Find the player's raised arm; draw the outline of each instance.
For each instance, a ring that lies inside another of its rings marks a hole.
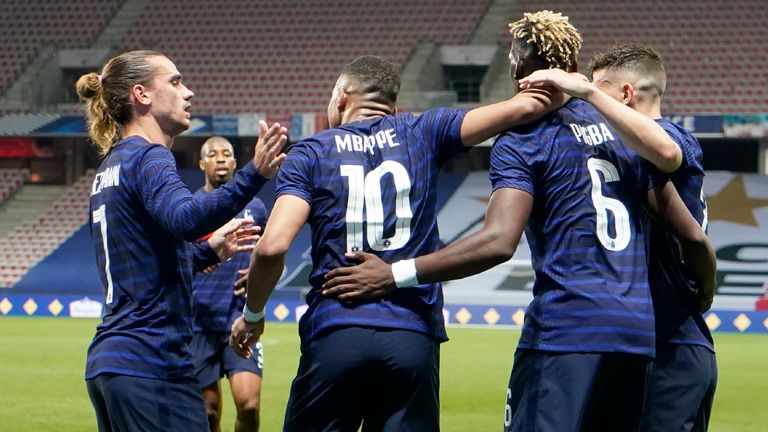
[[[681,255],[690,274],[696,280],[698,288],[697,296],[699,311],[704,312],[710,309],[714,296],[716,268],[717,261],[711,244],[706,234],[696,221],[680,197],[672,182],[668,181],[663,185],[648,191],[648,209],[654,217],[675,235],[680,244]]]
[[[554,86],[571,95],[585,100],[592,104],[608,121],[624,142],[644,158],[648,160],[663,172],[673,172],[680,167],[682,160],[682,153],[679,147],[655,121],[647,116],[621,103],[586,80],[582,75],[569,73],[559,69],[539,70],[520,80],[520,87],[527,89],[538,88],[542,86]]]
[[[264,312],[267,301],[270,296],[282,273],[287,251],[309,216],[310,206],[305,200],[293,195],[282,195],[276,201],[263,235],[253,252],[249,269],[247,288],[247,300],[243,315],[233,324],[230,339],[230,345],[240,356],[247,357],[251,355],[251,345],[257,341],[263,329]]]
[[[467,112],[461,126],[461,135],[463,144],[466,148],[483,142],[513,127],[533,122],[537,120],[546,114],[559,108],[566,102],[568,97],[554,87],[523,90],[508,100],[473,109]]]
[[[483,228],[469,236],[438,251],[415,259],[400,261],[391,265],[384,262],[373,254],[361,253],[348,254],[350,258],[361,261],[360,265],[335,269],[327,273],[323,294],[329,297],[336,297],[340,300],[365,300],[383,296],[397,287],[411,286],[420,283],[430,283],[458,279],[482,272],[510,259],[515,252],[533,204],[533,196],[521,190],[512,188],[500,188],[493,193],[489,203]]]

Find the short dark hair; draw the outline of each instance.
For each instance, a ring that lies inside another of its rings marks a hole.
[[[384,58],[376,56],[366,55],[355,59],[343,67],[341,75],[353,80],[360,84],[362,93],[371,95],[377,101],[394,106],[396,102],[400,87],[400,79],[399,74],[395,67]]]
[[[637,43],[618,43],[606,51],[594,53],[589,66],[590,76],[594,71],[605,69],[613,71],[625,70],[634,72],[643,77],[651,80],[652,84],[649,84],[657,90],[661,96],[666,88],[666,77],[665,70],[662,58],[655,50],[648,46]]]

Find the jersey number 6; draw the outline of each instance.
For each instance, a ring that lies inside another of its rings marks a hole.
[[[621,251],[627,247],[631,238],[631,232],[628,211],[621,201],[603,195],[601,175],[597,173],[602,173],[605,183],[620,181],[620,177],[616,168],[611,162],[605,160],[592,158],[587,161],[587,166],[589,170],[592,183],[591,196],[596,212],[596,234],[602,246],[611,251]],[[614,224],[613,235],[609,232],[609,223],[608,212],[612,212]]]

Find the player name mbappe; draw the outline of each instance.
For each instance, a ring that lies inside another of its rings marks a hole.
[[[383,149],[385,145],[391,148],[401,145],[396,140],[396,134],[392,128],[386,130],[380,131],[372,135],[357,135],[353,134],[335,135],[335,140],[337,152],[347,151],[366,152],[373,154],[375,148]]]

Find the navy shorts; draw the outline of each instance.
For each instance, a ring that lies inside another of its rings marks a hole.
[[[240,358],[228,345],[229,333],[210,332],[194,334],[190,348],[196,373],[201,389],[217,382],[224,376],[230,377],[236,373],[246,371],[262,376],[263,370],[263,348],[261,342],[254,345],[254,355],[249,359]]]
[[[123,431],[140,432],[173,431],[196,432],[209,432],[208,420],[205,405],[198,386],[193,378],[171,381],[110,374],[103,374],[86,381],[86,386],[96,413],[99,432]]]
[[[427,335],[407,330],[355,327],[344,327],[333,329],[302,345],[300,362],[297,375],[292,384],[283,430],[299,432],[326,431],[357,432],[362,424],[362,431],[399,431],[430,432],[439,430],[439,343]]]
[[[505,431],[525,432],[534,430],[540,432],[615,431],[637,431],[642,413],[645,384],[650,357],[619,353],[557,353],[517,349],[507,392],[507,403],[505,413]]]
[[[707,430],[717,383],[717,365],[714,353],[704,346],[694,345],[681,345],[658,343],[656,358],[652,364],[646,391],[646,407],[643,417],[642,432],[658,431],[705,432]]]

